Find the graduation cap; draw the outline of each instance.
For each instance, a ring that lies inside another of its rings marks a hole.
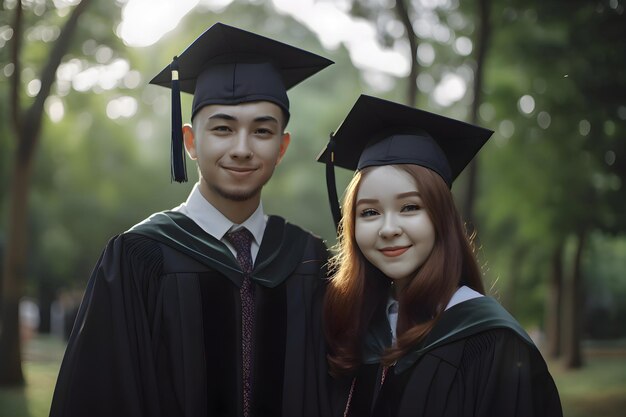
[[[366,167],[397,164],[413,164],[423,166],[439,174],[449,187],[493,133],[493,131],[464,122],[367,95],[361,95],[336,132],[331,135],[328,145],[318,157],[317,161],[326,163],[326,177],[331,209],[336,226],[338,226],[341,215],[337,196],[334,169],[334,165],[351,170],[360,170]]]
[[[182,133],[182,120],[180,106],[180,91],[193,94],[192,119],[200,109],[207,105],[214,104],[234,105],[256,101],[268,101],[278,105],[289,118],[289,102],[286,91],[334,62],[304,50],[240,29],[217,22],[201,35],[155,77],[149,83],[172,88],[172,179],[178,182],[187,181]]]

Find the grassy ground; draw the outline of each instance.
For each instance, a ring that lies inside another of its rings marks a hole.
[[[626,343],[622,342],[616,345],[587,347],[585,365],[582,369],[574,371],[565,371],[559,362],[550,362],[549,367],[554,377],[561,396],[565,417],[622,417],[626,407]],[[24,370],[27,384],[24,388],[0,389],[0,417],[46,417],[49,412],[50,403],[64,346],[57,338],[40,336],[33,339],[26,347],[24,362]]]
[[[585,349],[585,366],[579,370],[565,371],[559,362],[549,362],[550,369],[560,393],[565,417],[622,417],[626,408],[626,344],[623,340],[618,345],[600,346],[590,346]]]
[[[47,336],[40,336],[31,340],[27,345],[24,353],[23,370],[26,381],[26,386],[21,388],[0,388],[0,416],[7,417],[48,417],[53,391],[65,345],[59,338]]]

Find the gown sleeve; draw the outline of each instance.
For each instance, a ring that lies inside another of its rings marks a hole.
[[[121,235],[114,238],[108,243],[94,269],[90,278],[72,331],[61,367],[51,407],[50,417],[72,417],[85,416],[100,417],[109,416],[160,417],[159,398],[154,369],[149,314],[155,307],[162,261],[158,245],[153,241],[132,235]]]
[[[526,417],[539,416],[562,416],[562,412],[558,392],[544,360],[536,347],[528,344],[512,331],[499,329],[485,332],[467,339],[464,344],[463,355],[457,375],[456,392],[460,404],[459,415],[476,416],[522,416]],[[448,401],[449,404],[457,401]]]

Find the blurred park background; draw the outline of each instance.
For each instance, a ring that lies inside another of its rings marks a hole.
[[[324,167],[313,161],[361,91],[492,128],[496,133],[452,189],[469,229],[478,233],[477,250],[489,290],[517,317],[541,347],[561,393],[566,416],[618,416],[626,407],[626,6],[625,0],[170,0],[0,0],[0,270],[0,415],[8,417],[46,417],[66,339],[91,270],[108,239],[157,211],[174,207],[184,200],[197,177],[192,161],[188,162],[191,181],[184,185],[169,182],[170,91],[146,83],[211,24],[220,21],[281,40],[334,59],[336,64],[290,91],[292,145],[264,193],[264,208],[322,235],[332,247],[335,237],[325,190]],[[192,97],[183,97],[183,119],[188,121]],[[351,173],[338,171],[338,188],[342,191]]]

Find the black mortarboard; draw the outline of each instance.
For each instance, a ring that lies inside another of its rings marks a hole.
[[[289,101],[285,91],[333,63],[332,61],[304,50],[243,30],[217,22],[202,34],[154,78],[149,83],[172,88],[172,178],[180,183],[186,180],[184,148],[182,142],[182,124],[180,106],[180,91],[193,94],[192,117],[203,107],[210,104],[220,104],[233,105],[256,101],[267,101],[277,104],[289,117]]]
[[[385,100],[365,95],[361,95],[352,108],[317,160],[327,164],[327,182],[331,208],[336,226],[341,218],[334,176],[334,165],[353,170],[359,170],[369,166],[375,166],[397,164],[413,164],[423,166],[432,170],[440,175],[449,187],[488,139],[494,131],[464,122]]]

